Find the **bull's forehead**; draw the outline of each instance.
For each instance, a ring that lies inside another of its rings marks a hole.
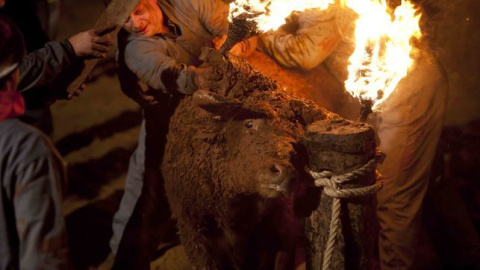
[[[305,133],[305,127],[288,119],[279,117],[269,117],[252,119],[234,120],[229,121],[223,130],[225,136],[231,140],[250,140],[255,141],[257,140],[267,142],[282,141],[284,140],[293,142],[297,142],[301,141]]]
[[[266,118],[271,119],[287,119],[291,117],[293,113],[288,104],[281,104],[265,101],[256,101],[252,102],[245,102],[242,107],[250,110],[255,111],[262,115]]]
[[[260,91],[258,92],[254,92],[243,101],[243,106],[253,110],[257,109],[273,117],[290,117],[293,113],[290,103],[294,97],[289,96],[288,94],[281,91]]]

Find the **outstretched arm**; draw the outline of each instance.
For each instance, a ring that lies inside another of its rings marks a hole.
[[[310,10],[299,14],[293,19],[298,25],[298,29],[293,33],[289,33],[285,30],[281,29],[272,34],[261,35],[259,45],[260,49],[277,60],[282,65],[289,68],[300,68],[305,70],[309,70],[314,68],[324,61],[336,48],[342,39],[336,24],[335,17],[323,11]]]
[[[194,81],[193,69],[180,61],[170,56],[164,41],[151,38],[136,37],[127,43],[123,54],[121,44],[119,58],[120,68],[126,67],[151,89],[160,91],[166,93],[179,93],[188,94],[194,91],[196,88]],[[131,94],[125,93],[129,96]]]
[[[74,61],[86,58],[104,58],[113,42],[103,35],[115,29],[111,27],[102,29],[92,30],[79,33],[66,40],[48,42],[44,47],[33,52],[24,57],[20,67],[20,78],[18,88],[19,91],[23,92],[35,87],[44,86],[49,84],[56,79],[59,74],[71,65]]]

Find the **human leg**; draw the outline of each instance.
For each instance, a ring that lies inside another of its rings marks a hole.
[[[113,225],[112,223],[113,234],[110,243],[110,247],[113,254],[116,255],[125,228],[134,210],[134,208],[141,194],[145,172],[145,139],[146,135],[145,126],[145,119],[141,126],[138,145],[131,157],[129,163],[128,171],[126,179],[124,192],[118,209],[113,218]]]
[[[430,179],[430,185],[425,200],[425,211],[423,217],[425,227],[429,233],[435,250],[444,267],[450,269],[480,269],[480,242],[479,237],[456,186],[454,176],[444,173],[443,161],[445,156],[442,152],[437,155],[436,162],[433,167],[434,173]]]
[[[377,167],[383,176],[384,188],[377,193],[377,214],[380,227],[379,238],[379,261],[382,270],[395,269],[411,269],[415,256],[418,237],[420,230],[424,198],[428,187],[431,163],[435,151],[433,147],[433,154],[430,148],[423,149],[418,145],[423,143],[417,140],[413,140],[410,135],[411,129],[403,126],[389,126],[385,123],[378,133],[381,140],[380,147],[386,155],[385,161]]]
[[[145,140],[144,161],[145,169],[143,177],[143,183],[140,196],[126,225],[119,245],[115,262],[113,269],[148,269],[151,261],[157,249],[160,237],[162,239],[162,232],[159,228],[169,220],[171,215],[169,209],[164,190],[162,174],[159,169],[163,156],[168,128],[169,118],[174,109],[167,106],[159,106],[145,110]]]

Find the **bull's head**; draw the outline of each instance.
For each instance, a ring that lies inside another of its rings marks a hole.
[[[255,192],[264,197],[271,198],[288,194],[293,184],[299,176],[295,165],[297,152],[295,148],[297,140],[288,120],[279,118],[274,109],[268,103],[259,101],[251,97],[255,100],[249,103],[248,98],[243,102],[218,95],[208,91],[198,90],[193,97],[194,104],[214,114],[219,123],[218,133],[223,149],[219,155],[223,155],[222,165],[227,167],[223,169],[229,173],[228,178],[232,180],[225,184],[235,185],[247,193]]]

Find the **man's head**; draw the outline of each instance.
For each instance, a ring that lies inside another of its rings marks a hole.
[[[128,32],[132,34],[146,37],[150,37],[154,35],[168,32],[168,29],[165,24],[163,14],[160,8],[155,0],[140,0],[139,3],[134,10],[130,15],[123,27]]]
[[[5,0],[0,0],[0,8],[2,8],[5,4]]]
[[[0,17],[0,89],[3,90],[6,86],[7,82],[12,82],[10,81],[15,80],[15,88],[16,86],[16,79],[18,76],[18,67],[24,56],[24,44],[22,36],[20,32],[9,20],[4,17]]]
[[[25,110],[25,104],[22,96],[17,90],[16,92],[19,78],[19,66],[24,56],[24,51],[25,53],[23,38],[19,30],[7,19],[1,16],[0,17],[0,123],[4,120],[17,117],[23,114]]]

